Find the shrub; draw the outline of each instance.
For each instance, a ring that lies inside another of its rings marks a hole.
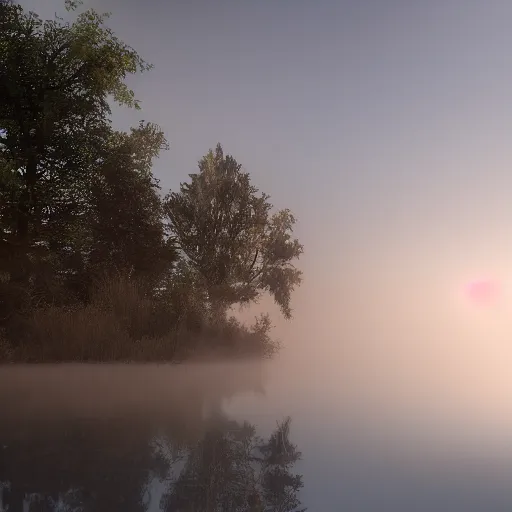
[[[279,346],[269,335],[271,326],[268,316],[260,316],[252,326],[246,326],[232,316],[222,315],[212,319],[208,307],[197,290],[190,289],[187,301],[185,288],[181,286],[173,289],[164,297],[149,297],[137,281],[133,281],[126,277],[119,277],[112,280],[104,280],[95,284],[90,303],[71,307],[57,306],[45,306],[37,308],[26,318],[20,318],[20,323],[7,334],[10,340],[16,339],[16,345],[7,342],[7,336],[0,337],[0,361],[13,360],[33,362],[94,361],[169,361],[194,357],[222,358],[271,357]]]

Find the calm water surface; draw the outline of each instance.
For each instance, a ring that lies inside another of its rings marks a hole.
[[[0,367],[0,395],[2,406],[0,430],[0,481],[2,485],[2,510],[29,512],[67,510],[143,511],[171,510],[218,511],[295,511],[307,507],[310,511],[399,512],[503,512],[512,510],[512,421],[505,391],[502,400],[472,400],[459,388],[440,382],[427,388],[412,388],[404,376],[379,380],[377,368],[369,379],[356,378],[349,369],[309,368],[296,362],[287,365],[277,362],[264,365],[258,363],[121,366],[101,365],[17,366]]]

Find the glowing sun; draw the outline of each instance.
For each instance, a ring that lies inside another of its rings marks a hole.
[[[466,288],[466,294],[468,298],[472,303],[480,305],[489,305],[495,303],[499,296],[499,287],[497,282],[487,279],[480,279],[469,282]]]

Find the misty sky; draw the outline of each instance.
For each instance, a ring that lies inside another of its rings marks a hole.
[[[296,232],[306,249],[300,263],[305,281],[293,298],[294,320],[288,324],[275,316],[277,334],[297,357],[289,366],[278,366],[270,394],[276,404],[287,403],[285,414],[307,414],[333,432],[316,436],[318,442],[339,437],[336,415],[342,401],[381,411],[394,405],[400,417],[458,417],[457,425],[497,427],[509,449],[512,420],[512,162],[512,0],[128,0],[86,0],[83,4],[114,13],[109,25],[156,68],[129,81],[143,107],[142,113],[115,109],[115,126],[125,129],[143,119],[161,124],[171,145],[154,166],[165,193],[197,169],[197,160],[218,142],[250,172],[255,185],[271,195],[276,208],[290,208],[299,219]],[[495,308],[486,311],[464,302],[459,291],[469,280],[491,277],[500,283],[503,295]],[[62,9],[65,0],[19,0],[47,18]],[[335,481],[324,481],[326,490],[338,491],[340,471]],[[482,447],[493,436],[477,432]],[[333,456],[330,445],[318,458]],[[264,414],[251,402],[247,409]],[[320,474],[321,464],[311,472]],[[261,408],[268,411],[268,399]]]
[[[166,191],[195,170],[198,159],[219,141],[251,173],[255,185],[272,196],[275,207],[289,207],[298,217],[297,233],[307,250],[301,263],[306,278],[294,301],[296,320],[278,331],[286,337],[310,342],[313,334],[335,339],[343,327],[350,334],[384,325],[388,317],[450,314],[451,296],[466,279],[491,276],[512,284],[512,168],[512,61],[512,3],[507,0],[147,0],[86,0],[84,5],[114,12],[110,23],[116,32],[156,67],[149,73],[129,80],[143,106],[143,112],[116,112],[116,123],[123,129],[143,118],[163,126],[172,147],[157,162],[156,173]],[[62,0],[24,0],[20,2],[49,17],[64,4]]]

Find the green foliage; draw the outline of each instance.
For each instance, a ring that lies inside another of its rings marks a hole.
[[[247,303],[257,300],[261,293],[268,292],[273,296],[287,319],[291,316],[290,298],[294,287],[300,284],[302,273],[291,263],[303,252],[303,247],[292,235],[295,219],[289,210],[281,210],[274,214],[270,213],[272,207],[266,194],[258,195],[258,189],[251,184],[249,174],[243,172],[240,164],[230,155],[225,156],[219,143],[215,151],[211,150],[199,163],[199,172],[190,176],[190,182],[181,184],[179,192],[171,192],[166,198],[165,209],[181,250],[191,266],[205,283],[212,301],[228,306],[237,303]]]
[[[67,24],[58,19],[43,21],[34,13],[27,13],[17,4],[0,4],[0,132],[2,136],[0,147],[1,178],[0,189],[0,204],[5,205],[2,210],[2,225],[4,236],[23,248],[27,255],[40,240],[54,218],[77,216],[87,199],[88,186],[94,177],[95,165],[100,158],[110,131],[110,116],[109,97],[121,104],[137,107],[137,103],[124,81],[127,75],[146,70],[148,66],[135,51],[118,39],[109,28],[104,25],[105,17],[92,10],[81,13],[73,24]],[[20,278],[30,279],[25,267],[20,272]]]
[[[199,173],[190,175],[191,183],[182,183],[179,191],[162,199],[160,187],[152,172],[153,162],[168,145],[162,129],[145,121],[127,132],[112,129],[110,101],[139,109],[134,93],[126,85],[126,77],[152,68],[132,48],[120,40],[106,24],[109,15],[90,10],[78,13],[70,24],[58,17],[45,21],[15,3],[0,1],[0,329],[5,329],[1,352],[17,360],[86,360],[176,357],[193,353],[270,357],[279,347],[270,337],[271,321],[265,314],[248,327],[228,315],[229,306],[254,302],[264,293],[270,293],[288,319],[291,315],[291,293],[301,281],[301,272],[292,265],[302,252],[301,244],[292,235],[295,219],[288,209],[272,213],[268,195],[259,193],[233,157],[224,154],[220,145],[199,161]],[[66,10],[77,11],[81,0],[65,0]]]
[[[88,219],[90,246],[88,262],[97,272],[102,268],[104,273],[124,271],[129,271],[136,277],[145,276],[149,283],[155,285],[160,279],[162,275],[176,259],[176,253],[172,239],[168,237],[162,219],[163,213],[158,184],[151,172],[152,161],[167,144],[161,130],[154,125],[141,123],[139,127],[131,130],[130,134],[116,132],[112,134],[104,159],[96,179],[91,185],[91,211]]]
[[[68,12],[76,10],[79,6],[83,4],[83,1],[81,0],[65,0],[65,7]]]
[[[201,303],[193,309],[181,302],[182,293],[170,293],[165,297],[148,295],[146,282],[120,275],[116,278],[99,279],[93,286],[88,303],[73,303],[65,302],[61,305],[42,305],[16,318],[17,322],[10,322],[4,334],[0,329],[0,362],[9,361],[53,362],[60,361],[129,361],[180,360],[191,357],[223,358],[259,358],[270,357],[278,348],[269,335],[270,326],[259,320],[252,326],[246,326],[231,318],[216,324],[211,323]],[[187,288],[183,292],[193,293],[193,289]]]

